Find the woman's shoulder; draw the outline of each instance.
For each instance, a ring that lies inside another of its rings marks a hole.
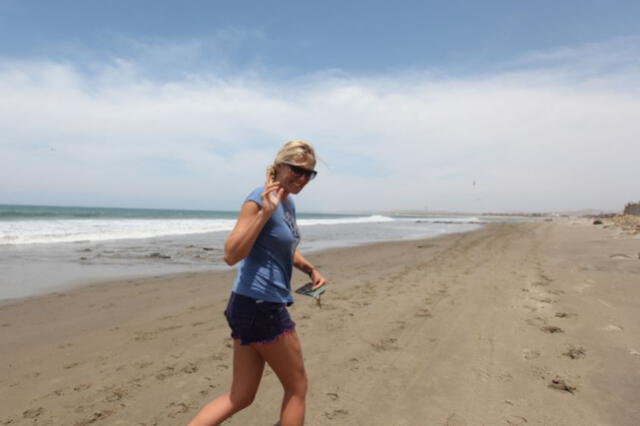
[[[262,204],[262,193],[264,190],[264,186],[259,186],[251,191],[247,197],[246,197],[244,202],[252,201],[256,202],[260,207]]]

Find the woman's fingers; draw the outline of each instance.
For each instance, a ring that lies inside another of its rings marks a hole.
[[[312,291],[314,291],[323,286],[326,285],[326,280],[322,280],[317,282],[312,285]]]
[[[312,279],[312,290],[315,290],[323,286],[327,283],[327,280],[315,269],[314,268]]]
[[[262,195],[263,198],[269,194],[273,192],[279,188],[280,184],[279,182],[275,182],[268,185],[266,185],[261,195]]]
[[[281,187],[279,182],[274,182],[265,186],[264,190],[261,195],[262,201],[262,208],[269,212],[273,212],[277,207],[284,197],[284,189]]]
[[[273,173],[268,169],[266,173],[265,183],[265,187],[266,187],[272,183],[273,183]]]

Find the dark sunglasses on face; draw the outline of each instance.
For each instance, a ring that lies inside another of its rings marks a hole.
[[[289,163],[283,163],[286,164],[295,175],[300,176],[304,175],[304,176],[310,180],[314,179],[317,175],[317,171],[313,170],[306,169],[302,167]]]

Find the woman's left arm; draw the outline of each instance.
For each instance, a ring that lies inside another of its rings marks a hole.
[[[307,274],[311,278],[312,286],[312,290],[316,290],[316,289],[321,287],[327,283],[326,279],[322,276],[318,270],[296,250],[294,254],[293,261],[294,266],[303,272]]]

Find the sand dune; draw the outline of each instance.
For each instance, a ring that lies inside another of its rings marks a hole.
[[[478,231],[431,240],[390,243],[329,251],[309,256],[331,281],[321,306],[299,295],[291,311],[301,337],[310,381],[307,425],[635,425],[640,423],[640,267],[638,239],[580,222],[495,224]],[[194,274],[120,282],[0,304],[1,343],[0,420],[1,424],[78,425],[184,425],[204,403],[226,389],[230,381],[231,343],[222,313],[234,272]],[[273,425],[277,420],[282,390],[268,369],[254,405],[224,423],[231,425]],[[296,275],[296,285],[304,284],[304,276]]]

